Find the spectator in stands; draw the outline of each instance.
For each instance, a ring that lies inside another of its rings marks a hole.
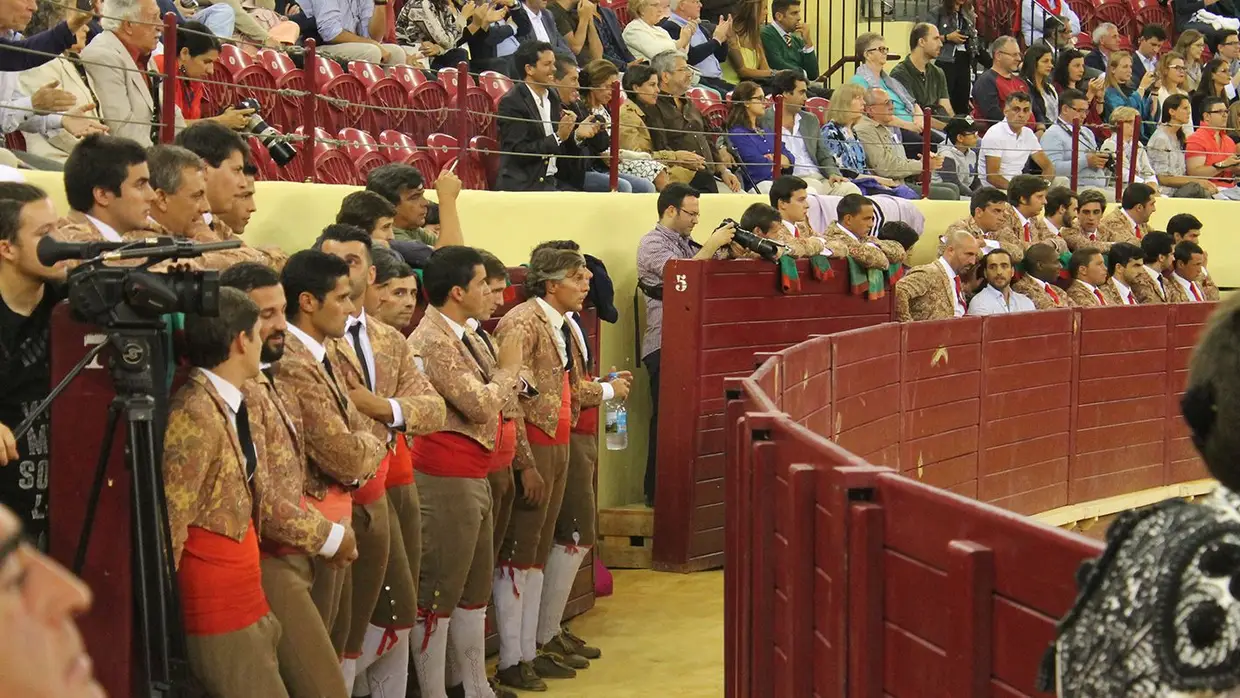
[[[1054,245],[1059,249],[1067,251],[1066,241],[1060,236],[1065,229],[1072,229],[1075,223],[1078,204],[1076,192],[1067,187],[1057,186],[1051,188],[1047,191],[1044,213],[1042,221],[1052,237],[1061,240]]]
[[[1167,303],[1170,283],[1166,277],[1172,270],[1174,245],[1172,236],[1162,231],[1154,231],[1140,239],[1143,261],[1143,273],[1132,280],[1131,288],[1138,303],[1145,304]]]
[[[1156,70],[1164,47],[1168,37],[1166,29],[1159,24],[1146,24],[1142,29],[1134,52],[1136,60],[1133,67],[1133,83],[1139,85],[1146,73]]]
[[[1119,107],[1128,106],[1138,111],[1142,121],[1149,121],[1153,111],[1151,101],[1144,96],[1152,84],[1156,76],[1150,73],[1146,74],[1139,85],[1134,88],[1130,83],[1132,75],[1132,55],[1125,51],[1116,51],[1110,57],[1106,74],[1106,87],[1102,118],[1109,121],[1112,112]]]
[[[221,44],[219,38],[211,34],[204,25],[198,22],[188,22],[177,27],[177,44],[178,50],[177,65],[179,78],[173,83],[175,103],[181,120],[187,126],[202,120],[214,121],[234,130],[240,130],[248,124],[250,115],[254,113],[254,109],[239,109],[234,106],[227,106],[221,114],[203,116],[203,100],[206,94],[206,86],[201,80],[211,79],[220,54]],[[166,73],[167,55],[159,57]]]
[[[353,192],[343,198],[334,223],[355,226],[368,232],[374,242],[384,244],[388,243],[394,238],[393,227],[396,214],[396,207],[386,199],[373,191],[364,190]]]
[[[691,151],[654,150],[652,133],[647,125],[648,114],[654,111],[659,99],[659,75],[648,65],[635,65],[626,72],[623,79],[624,89],[628,97],[620,106],[620,150],[649,155],[650,161],[666,168],[666,180],[687,183],[693,179],[705,166],[705,158]],[[661,135],[659,143],[666,145],[666,137]]]
[[[221,214],[220,219],[237,235],[244,235],[252,216],[258,210],[255,196],[257,168],[247,156],[243,171],[246,184],[239,197],[236,205],[230,213]]]
[[[856,136],[863,146],[867,161],[873,174],[892,180],[897,184],[911,184],[923,176],[924,167],[922,160],[908,158],[903,147],[897,142],[898,134],[893,117],[891,98],[886,91],[877,88],[868,90],[865,96],[866,103],[865,114],[855,127]],[[959,191],[952,185],[931,182],[929,199],[955,200],[959,199]],[[928,164],[930,172],[936,171],[942,167],[943,156],[932,155]]]
[[[886,72],[885,67],[889,50],[883,37],[877,33],[867,32],[858,36],[855,43],[857,55],[863,59],[850,81],[871,90],[881,90],[886,94],[891,105],[892,115],[889,122],[892,127],[920,134],[925,125],[922,111],[910,91]]]
[[[1028,87],[1017,72],[1021,62],[1021,52],[1015,38],[1002,36],[993,41],[989,48],[993,61],[990,69],[980,74],[974,83],[972,93],[973,103],[972,116],[988,129],[1005,118],[1004,109],[1011,94],[1018,93],[1027,94]],[[1025,121],[1032,126],[1032,110]]]
[[[1027,296],[1038,310],[1069,307],[1067,294],[1055,285],[1062,269],[1059,253],[1050,245],[1040,243],[1032,245],[1025,251],[1023,265],[1024,275],[1012,284],[1013,290]]]
[[[70,49],[75,44],[79,30],[86,28],[95,32],[94,13],[98,11],[99,4],[96,0],[88,7],[81,10],[70,4],[64,6],[67,16],[65,21],[40,31],[40,26],[35,26],[26,39],[11,35],[0,36],[0,46],[6,49],[0,62],[0,70],[7,72],[19,72],[38,67]],[[29,25],[35,8],[27,3],[15,7],[12,22],[16,32]]]
[[[893,179],[876,175],[870,167],[864,144],[858,138],[855,128],[865,115],[865,88],[849,83],[836,89],[826,114],[827,122],[821,130],[822,141],[838,165],[840,174],[867,194],[889,194],[908,199],[920,199],[920,192]],[[790,142],[784,139],[780,145]],[[804,116],[813,116],[806,111]]]
[[[1225,132],[1228,115],[1228,109],[1224,101],[1217,97],[1206,97],[1202,102],[1202,127],[1197,129],[1185,141],[1186,172],[1189,177],[1204,178],[1216,187],[1215,199],[1240,200],[1240,191],[1235,186],[1235,173],[1233,169],[1240,165],[1240,157],[1237,153],[1235,143]]]
[[[1057,172],[1070,173],[1072,169],[1072,142],[1073,124],[1078,120],[1083,124],[1089,105],[1085,95],[1074,89],[1069,88],[1063,91],[1059,99],[1059,115],[1057,120],[1048,127],[1041,137],[1041,147]],[[1082,126],[1079,131],[1077,151],[1078,187],[1105,187],[1107,183],[1107,165],[1110,159],[1103,153],[1099,152],[1093,131]]]
[[[982,139],[980,145],[979,162],[983,163],[987,184],[1003,190],[1008,188],[1010,179],[1022,173],[1031,159],[1041,170],[1042,176],[1049,180],[1055,178],[1057,171],[1055,166],[1044,151],[1035,134],[1026,124],[1032,109],[1029,95],[1023,92],[1016,92],[1008,95],[1004,110],[1005,120],[991,127]]]
[[[318,55],[340,61],[357,60],[390,66],[408,63],[411,56],[402,46],[384,41],[387,31],[387,21],[386,0],[297,0],[303,15],[314,22],[318,37],[302,37],[323,39],[318,44]]]
[[[1106,262],[1109,268],[1110,279],[1103,284],[1101,289],[1106,305],[1136,305],[1137,301],[1132,286],[1138,278],[1145,275],[1143,271],[1143,254],[1140,247],[1131,243],[1122,242],[1114,244],[1106,254]]]
[[[1105,253],[1112,243],[1101,240],[1098,233],[1099,225],[1104,213],[1107,203],[1106,195],[1099,189],[1082,189],[1078,195],[1077,217],[1075,223],[1068,229],[1061,230],[1061,235],[1067,243],[1069,249],[1073,251],[1082,247],[1096,247]]]
[[[1104,242],[1138,242],[1149,230],[1148,222],[1155,211],[1156,203],[1156,195],[1152,187],[1135,182],[1124,191],[1120,208],[1115,210],[1103,217],[1099,224],[1098,239]]]
[[[701,191],[741,191],[741,182],[729,169],[723,159],[725,151],[718,150],[714,139],[710,134],[705,119],[692,100],[685,96],[692,74],[683,55],[673,50],[656,55],[650,66],[659,76],[661,92],[656,102],[646,113],[654,151],[687,151],[701,157],[701,167],[690,181]],[[716,176],[722,181],[722,186],[715,183]]]
[[[517,37],[517,24],[514,18],[516,13],[511,11],[516,7],[515,0],[502,0],[493,6],[495,13],[487,11],[487,20],[499,16],[498,20],[489,22],[479,30],[465,35],[470,57],[470,71],[477,72],[492,70],[507,75],[512,75],[511,57],[520,43]]]
[[[762,88],[756,83],[743,80],[732,93],[729,104],[729,112],[725,123],[728,130],[728,142],[737,153],[742,167],[749,184],[761,192],[768,190],[771,182],[774,153],[774,137],[772,128],[761,128],[759,124],[767,110]],[[791,172],[793,161],[788,141],[781,141],[780,165],[781,171]]]
[[[932,111],[932,125],[941,130],[955,113],[948,95],[947,80],[943,71],[935,62],[943,47],[943,38],[933,23],[917,23],[910,34],[910,53],[891,72],[892,78],[904,86],[920,107],[929,107]]]
[[[1214,53],[1217,57],[1221,58],[1228,64],[1230,76],[1240,73],[1240,33],[1233,29],[1224,29],[1217,32],[1213,37]]]
[[[718,250],[731,242],[735,227],[730,225],[721,226],[712,232],[704,245],[699,245],[690,238],[699,218],[699,193],[684,183],[672,183],[659,194],[657,206],[660,220],[653,230],[642,237],[637,250],[638,289],[645,295],[646,323],[641,345],[641,359],[650,376],[651,412],[644,491],[647,505],[652,507],[655,493],[658,423],[664,266],[673,259],[711,259]]]
[[[947,236],[946,245],[941,255],[936,261],[915,267],[896,283],[894,291],[895,318],[901,322],[945,319],[964,316],[967,304],[960,274],[973,268],[977,261],[979,249],[977,240],[966,232],[956,232]]]
[[[179,27],[191,20],[203,24],[215,36],[222,39],[231,39],[238,33],[251,37],[255,42],[262,43],[269,39],[266,29],[256,21],[234,0],[227,0],[210,4],[202,3],[196,8],[182,7],[172,0],[157,0],[161,16],[172,13]],[[252,35],[245,30],[254,31]]]
[[[586,64],[579,73],[578,80],[583,102],[582,106],[588,114],[594,115],[596,123],[600,124],[600,136],[605,137],[609,149],[612,124],[610,106],[613,85],[620,80],[619,72],[613,63],[605,59],[598,59]],[[661,189],[667,184],[668,178],[665,165],[649,156],[639,157],[638,153],[626,150],[622,141],[622,150],[618,167],[619,175],[636,192],[648,192]],[[616,127],[623,128],[620,123]]]
[[[1014,268],[1011,256],[1006,250],[996,249],[985,254],[978,266],[986,284],[970,299],[967,315],[980,316],[1032,311],[1036,310],[1032,300],[1026,296],[1013,290],[1011,286]]]
[[[874,236],[876,215],[873,201],[858,194],[850,194],[841,198],[837,206],[837,220],[832,223],[823,235],[831,249],[839,251],[847,250],[847,255],[864,268],[885,271],[904,262],[904,248],[897,242],[880,239]]]
[[[65,190],[70,209],[68,221],[76,225],[57,230],[56,238],[75,242],[90,241],[120,242],[149,236],[148,221],[156,196],[151,186],[146,154],[143,148],[131,140],[104,135],[93,135],[85,138],[71,153],[65,164]]]
[[[82,52],[82,61],[99,102],[99,109],[110,132],[115,135],[129,138],[145,146],[153,143],[154,122],[163,121],[146,72],[148,57],[158,44],[160,35],[159,12],[154,0],[106,0],[103,7],[102,32],[93,38]]]
[[[1067,26],[1072,36],[1082,31],[1080,19],[1067,2],[1060,0],[1021,0],[1021,28],[1025,45],[1032,46],[1042,37],[1044,25],[1049,20],[1056,23],[1061,27]]]
[[[1218,193],[1218,186],[1208,180],[1188,178],[1185,152],[1186,142],[1185,129],[1191,129],[1189,122],[1191,114],[1189,97],[1182,95],[1171,95],[1164,103],[1162,110],[1162,120],[1158,128],[1150,138],[1146,147],[1151,165],[1157,174],[1159,188],[1162,195],[1180,198],[1209,198]]]
[[[1160,57],[1153,71],[1156,78],[1145,96],[1152,101],[1151,116],[1156,120],[1162,122],[1164,116],[1163,111],[1166,100],[1175,95],[1189,95],[1184,86],[1186,82],[1185,60],[1182,55],[1172,52]],[[1185,135],[1191,134],[1193,127],[1190,123],[1185,129]],[[1140,81],[1134,74],[1134,80]]]
[[[1173,51],[1186,57],[1186,72],[1187,81],[1185,85],[1185,89],[1193,92],[1201,81],[1202,73],[1203,56],[1206,46],[1205,35],[1198,31],[1190,29],[1180,33]]]
[[[1025,82],[1032,102],[1035,130],[1040,137],[1046,127],[1058,118],[1059,110],[1059,97],[1052,83],[1052,76],[1054,65],[1051,50],[1043,46],[1032,46],[1027,50],[1023,60],[1020,75]]]
[[[155,200],[151,208],[151,217],[162,233],[178,237],[208,241],[213,237],[202,216],[210,211],[206,191],[206,165],[200,157],[182,147],[162,145],[152,147],[148,152],[148,166],[150,174],[150,184],[155,192]]]
[[[1084,308],[1108,305],[1100,287],[1107,281],[1107,267],[1104,256],[1097,248],[1087,247],[1074,251],[1069,259],[1068,270],[1072,281],[1067,291],[1068,298],[1071,305]]]
[[[516,38],[521,44],[532,40],[545,42],[551,45],[556,53],[572,54],[571,48],[557,28],[554,16],[547,8],[548,0],[528,0],[514,5],[511,16],[517,27]],[[522,74],[518,71],[512,74],[517,80],[522,79]]]
[[[88,26],[83,24],[75,33],[76,42],[58,56],[40,65],[17,74],[21,93],[32,99],[41,90],[40,101],[61,90],[75,99],[74,107],[92,106],[80,116],[100,122],[100,116],[95,95],[87,82],[78,54],[86,46]],[[32,156],[63,164],[69,153],[81,139],[62,127],[45,135],[36,130],[22,130],[26,146],[25,155],[14,154],[18,158]],[[46,3],[40,5],[28,33],[45,31],[52,28],[64,17],[72,17],[79,14],[75,9],[65,10],[58,5]],[[48,116],[42,121],[32,122],[50,124],[55,118]],[[23,121],[29,114],[12,114]],[[33,26],[41,17],[43,21],[41,26]],[[55,88],[46,87],[52,83],[57,83]],[[68,97],[61,97],[67,103]]]
[[[973,193],[969,204],[970,216],[951,223],[947,228],[945,235],[961,231],[968,232],[977,240],[983,253],[995,249],[1002,248],[1008,251],[1014,262],[1019,263],[1023,257],[1025,247],[1008,228],[1011,216],[1006,194],[1002,191],[989,187],[984,187]]]
[[[859,189],[843,175],[831,150],[824,141],[822,127],[814,113],[802,109],[807,97],[807,81],[794,71],[779,71],[771,80],[772,94],[781,94],[783,98],[783,112],[779,116],[782,144],[792,158],[793,174],[806,180],[816,193],[841,196],[851,193],[859,193]],[[773,107],[763,116],[762,127],[774,129],[775,116]]]
[[[658,54],[668,51],[688,52],[694,32],[682,32],[678,40],[674,40],[660,24],[665,6],[657,0],[630,0],[628,4],[630,22],[624,27],[623,38],[630,52],[637,58],[652,61]]]
[[[1173,272],[1170,278],[1175,282],[1167,286],[1168,294],[1168,302],[1202,302],[1207,300],[1204,293],[1196,281],[1201,278],[1205,262],[1205,257],[1203,249],[1195,243],[1188,241],[1183,241],[1175,245],[1173,256]]]
[[[787,220],[781,220],[781,214],[769,205],[761,203],[756,203],[749,206],[744,212],[738,224],[739,229],[750,232],[759,237],[774,241],[778,244],[781,256],[806,257],[822,254],[830,256],[831,251],[825,247],[825,242],[821,237],[811,236],[798,237],[795,232],[789,232]],[[716,256],[727,259],[759,259],[759,255],[732,242],[718,251]]]
[[[768,2],[763,1],[734,5],[733,18],[733,34],[729,41],[728,50],[728,60],[723,67],[723,79],[732,84],[738,84],[743,80],[755,81],[767,89],[769,80],[775,71],[770,67],[760,36],[761,27],[765,25],[768,17]]]
[[[1061,51],[1056,61],[1056,68],[1053,74],[1053,83],[1060,94],[1060,101],[1062,105],[1062,93],[1067,89],[1074,89],[1082,93],[1089,104],[1083,122],[1087,126],[1100,126],[1103,107],[1103,98],[1106,86],[1104,74],[1099,73],[1090,78],[1084,62],[1084,54],[1074,48]]]
[[[1231,113],[1231,106],[1236,103],[1237,93],[1237,83],[1240,83],[1240,78],[1234,79],[1230,71],[1229,64],[1226,60],[1216,57],[1208,62],[1203,69],[1203,78],[1191,95],[1194,106],[1194,124],[1199,124],[1201,120],[1201,104],[1206,97],[1219,97],[1229,108],[1229,117],[1227,125],[1229,129],[1234,129],[1236,125]],[[1191,131],[1186,132],[1191,136]]]
[[[566,54],[559,54],[555,60],[555,80],[556,90],[564,110],[572,113],[576,122],[576,143],[577,154],[599,156],[593,159],[572,158],[557,162],[556,176],[566,189],[595,192],[605,192],[610,190],[609,166],[603,157],[610,149],[611,140],[608,132],[603,126],[603,118],[595,114],[581,98],[579,79],[580,71],[574,58]],[[656,190],[652,182],[626,173],[618,173],[617,190],[623,193],[650,193]],[[604,62],[607,67],[613,67]]]
[[[33,529],[23,524],[9,507],[0,505],[0,581],[6,631],[0,654],[0,694],[36,698],[105,696],[104,691],[94,677],[91,661],[75,619],[90,610],[93,595],[87,585],[37,548],[32,541]],[[15,464],[8,469],[16,478],[20,468]]]
[[[972,64],[977,51],[976,15],[971,0],[944,0],[929,19],[937,27],[944,42],[942,50],[936,60],[937,65],[943,70],[947,83],[953,114],[963,115],[970,111],[969,103],[972,86]]]
[[[372,249],[372,263],[375,268],[375,282],[368,287],[365,304],[365,309],[367,314],[396,329],[403,330],[410,325],[416,308],[418,296],[418,278],[410,266],[394,251],[387,248],[377,247]]]
[[[1140,115],[1135,109],[1126,106],[1117,108],[1111,113],[1110,122],[1113,127],[1113,133],[1100,146],[1100,151],[1108,156],[1108,163],[1118,161],[1122,167],[1124,180],[1127,181],[1131,172],[1133,182],[1158,186],[1158,178],[1144,145],[1136,141],[1137,153],[1135,172],[1132,168],[1132,158],[1134,137],[1141,128]],[[1115,168],[1107,167],[1108,188],[1113,188],[1115,180]],[[1118,134],[1123,130],[1123,144],[1118,147],[1116,142]]]
[[[594,21],[599,6],[590,0],[548,0],[546,8],[554,19],[557,29],[571,50],[575,62],[579,60],[581,65],[602,57],[602,47],[594,28]]]
[[[1096,25],[1092,33],[1092,40],[1095,47],[1086,58],[1086,66],[1101,72],[1108,72],[1113,53],[1117,52],[1120,47],[1120,33],[1117,26],[1109,22],[1103,22]]]
[[[803,20],[800,0],[774,0],[772,7],[772,22],[763,25],[760,33],[763,49],[772,70],[777,71],[791,70],[806,80],[811,96],[830,98],[830,93],[817,78],[821,72],[809,27]]]
[[[724,80],[722,67],[728,56],[728,43],[733,23],[730,16],[725,17],[717,25],[701,18],[702,0],[670,0],[672,14],[658,23],[678,45],[684,29],[691,31],[691,37],[687,50],[687,61],[696,73],[700,84],[717,92],[722,96],[734,90],[734,84]]]
[[[979,126],[968,116],[952,118],[945,128],[946,140],[939,147],[937,154],[944,159],[941,169],[934,173],[935,180],[955,186],[961,197],[966,197],[983,186],[978,175],[977,151]]]
[[[485,31],[494,23],[503,21],[508,16],[508,7],[501,4],[492,5],[485,3],[466,6],[463,11],[450,0],[412,0],[404,4],[396,18],[395,36],[399,45],[413,49],[428,59],[430,68],[436,70],[448,67],[455,67],[470,56],[461,45],[474,39],[474,35]]]
[[[898,242],[904,249],[907,261],[909,254],[919,239],[919,233],[908,224],[902,221],[888,221],[881,226],[877,237],[881,240],[887,240]],[[909,267],[905,264],[906,272]]]
[[[434,246],[438,240],[424,229],[427,212],[428,202],[424,195],[425,191],[423,178],[417,168],[403,163],[392,163],[372,169],[367,175],[366,189],[383,197],[395,208],[392,230],[392,239],[414,241]]]

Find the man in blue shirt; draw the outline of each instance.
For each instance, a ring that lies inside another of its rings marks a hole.
[[[318,36],[306,37],[317,39],[319,55],[338,60],[349,61],[356,60],[387,65],[398,65],[408,63],[409,55],[402,46],[381,42],[387,31],[387,0],[302,0],[299,4],[307,18],[314,20]]]
[[[699,74],[699,84],[714,90],[723,96],[736,87],[722,78],[722,63],[728,59],[727,40],[732,28],[732,18],[726,15],[718,25],[701,20],[702,0],[671,0],[670,5],[673,14],[659,23],[669,34],[674,41],[679,39],[682,28],[689,26],[694,31],[689,44],[687,61]]]

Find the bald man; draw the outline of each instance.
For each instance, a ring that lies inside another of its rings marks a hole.
[[[1012,284],[1013,290],[1030,298],[1038,310],[1061,308],[1069,306],[1067,293],[1056,285],[1062,266],[1058,250],[1045,243],[1035,243],[1026,250],[1023,265],[1024,275]]]
[[[967,308],[964,284],[961,275],[973,269],[978,257],[979,245],[974,236],[966,231],[960,230],[948,234],[942,255],[936,261],[916,267],[898,281],[895,287],[895,300],[897,319],[903,321],[937,320],[963,316]]]

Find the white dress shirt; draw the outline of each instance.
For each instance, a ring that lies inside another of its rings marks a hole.
[[[552,118],[549,96],[545,90],[541,98],[531,86],[524,84],[525,88],[531,95],[539,111],[544,130],[544,135],[555,137],[558,145],[561,141],[555,130],[559,120],[559,115],[555,115],[555,119]],[[556,157],[552,156],[548,162],[545,176],[549,178],[554,176],[558,170]]]
[[[968,316],[980,316],[1033,311],[1037,309],[1029,297],[1010,289],[1006,299],[1001,291],[987,284],[982,290],[977,293],[969,303]]]
[[[948,286],[953,302],[954,317],[962,317],[965,313],[965,308],[961,298],[957,292],[955,281],[957,277],[956,273],[944,258],[940,257],[937,261],[945,271],[948,277]]]
[[[204,375],[216,390],[229,409],[229,421],[234,433],[239,435],[237,428],[237,413],[243,400],[243,396],[240,390],[230,382],[210,370],[203,368],[198,368]]]
[[[1128,305],[1133,305],[1137,304],[1135,298],[1132,294],[1131,288],[1114,276],[1111,280],[1121,300],[1121,304]],[[1129,302],[1130,297],[1133,299]]]
[[[520,5],[529,18],[531,23],[533,32],[538,41],[552,43],[542,19],[542,14],[533,12],[527,4],[523,3]]]
[[[358,357],[366,366],[373,383],[377,381],[377,376],[372,347],[368,335],[367,317],[364,310],[358,316],[348,318],[346,326],[346,339],[352,347],[352,330],[354,326],[360,325],[362,329],[359,333],[359,341],[363,354]],[[393,419],[387,426],[394,429],[398,429],[404,426],[403,410],[395,399],[387,398],[392,410]],[[392,436],[389,432],[388,439],[391,442]]]
[[[100,233],[104,240],[112,242],[122,242],[123,238],[114,228],[98,219],[88,214],[84,214],[88,220]]]
[[[536,297],[536,302],[551,325],[553,330],[553,336],[560,359],[564,364],[568,363],[568,349],[564,342],[562,329],[566,321],[579,341],[582,349],[584,359],[588,362],[588,352],[586,340],[577,323],[556,310],[541,297]],[[610,384],[603,382],[602,386],[604,403],[614,397],[614,390]]]
[[[792,130],[783,127],[783,144],[790,152],[794,160],[793,175],[803,177],[821,178],[821,173],[806,144],[800,134],[800,125],[802,116],[799,112],[795,118]]]
[[[1172,279],[1182,287],[1189,302],[1197,302],[1204,299],[1204,295],[1194,282],[1184,278],[1177,273],[1172,273]],[[1193,293],[1196,289],[1196,295]]]

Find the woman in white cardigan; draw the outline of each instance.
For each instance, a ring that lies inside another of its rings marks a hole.
[[[58,87],[76,97],[75,106],[96,105],[84,115],[101,120],[96,98],[77,60],[78,54],[86,45],[86,38],[89,27],[83,26],[77,33],[77,42],[60,56],[38,67],[19,73],[19,83],[23,94],[32,95],[40,88],[52,82],[59,82]],[[27,153],[63,163],[80,139],[64,129],[59,129],[46,136],[32,132],[23,132]],[[58,18],[51,18],[49,27],[54,25]]]
[[[673,40],[666,30],[657,24],[666,14],[667,0],[629,0],[628,6],[630,14],[633,18],[624,28],[622,37],[632,54],[639,59],[651,60],[660,53],[670,50],[687,51],[694,31],[681,31],[679,40]]]

